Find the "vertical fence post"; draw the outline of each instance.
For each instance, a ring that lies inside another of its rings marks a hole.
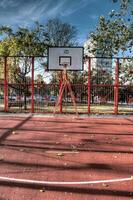
[[[119,94],[119,58],[117,58],[116,63],[115,74],[115,78],[114,93],[114,113],[117,114],[118,114],[118,108]]]
[[[8,76],[7,61],[7,57],[4,57],[4,111],[7,112],[8,112]]]
[[[61,87],[62,83],[62,70],[60,73],[60,77],[59,88]],[[60,105],[60,115],[62,112],[62,98],[61,96]]]
[[[32,73],[31,87],[31,112],[34,113],[34,57],[32,57],[32,70],[31,75]]]
[[[88,65],[88,114],[90,114],[90,109],[91,95],[91,59],[89,56]]]

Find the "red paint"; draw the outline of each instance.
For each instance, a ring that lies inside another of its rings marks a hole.
[[[129,74],[133,74],[133,70],[131,70],[130,69]]]
[[[61,91],[62,81],[62,70],[60,73],[60,81],[59,86]],[[60,113],[62,113],[62,97],[61,95],[60,104]]]
[[[89,58],[88,63],[88,114],[90,114],[90,109],[91,95],[91,58]]]
[[[119,93],[119,60],[117,57],[116,63],[115,74],[115,78],[114,93],[114,113],[117,114],[118,114],[118,107]]]
[[[7,62],[7,57],[4,57],[4,108],[5,112],[8,112],[8,75]]]
[[[32,57],[32,76],[31,89],[32,93],[31,91],[31,112],[34,113],[34,57]]]
[[[2,145],[1,148],[1,155],[5,157],[1,161],[0,175],[1,176],[44,181],[85,181],[131,177],[133,170],[132,148],[133,144],[133,121],[132,117],[115,117],[111,118],[107,117],[101,118],[81,118],[61,117],[35,117],[31,118],[2,116],[0,119],[0,132]],[[44,187],[40,186],[21,184],[15,184],[8,182],[1,182],[0,191],[2,198],[7,199],[27,200],[83,200],[127,200],[132,199],[133,181],[128,182],[91,185],[77,186],[78,185],[70,186],[50,186],[44,185]],[[12,134],[13,129],[17,134]],[[61,152],[62,156],[59,155]]]

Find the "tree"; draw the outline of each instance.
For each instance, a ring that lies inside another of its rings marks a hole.
[[[27,109],[26,103],[26,99],[29,94],[30,96],[30,92],[28,86],[30,80],[31,82],[30,76],[28,75],[31,71],[31,65],[32,61],[30,57],[31,56],[41,56],[45,54],[46,53],[47,45],[47,39],[45,34],[44,27],[37,22],[36,22],[34,27],[33,28],[33,29],[19,27],[15,33],[11,28],[4,26],[0,27],[0,34],[4,37],[0,44],[0,55],[5,56],[22,56],[20,57],[8,58],[8,62],[9,76],[12,82],[13,83],[17,83],[11,85],[11,92],[14,88],[16,94],[19,90],[20,92],[20,84],[21,86],[21,95],[24,95],[24,101],[25,109]]]
[[[77,46],[76,37],[78,32],[75,26],[73,26],[68,23],[62,22],[60,19],[56,18],[57,19],[52,19],[47,22],[46,27],[46,33],[48,40],[49,46],[59,46],[57,47],[64,46],[64,47],[71,46]],[[60,76],[59,72],[54,72],[50,75],[52,75],[51,82],[52,83],[58,82],[58,84],[60,80]],[[70,72],[69,74],[70,80],[75,79],[76,76],[75,76],[73,72]]]
[[[107,19],[103,16],[102,15],[99,19],[99,23],[96,30],[90,34],[90,39],[93,44],[93,45],[87,47],[90,48],[90,52],[96,55],[99,53],[101,57],[104,56],[109,57],[118,56],[121,52],[123,56],[126,55],[127,57],[127,51],[132,52],[133,48],[133,24],[131,20],[133,13],[132,3],[131,0],[111,0],[115,3],[120,4],[119,9],[118,11],[112,10],[109,14],[108,18]],[[128,86],[124,88],[119,88],[119,92],[121,89],[121,93],[125,93],[125,91],[129,91],[129,89],[128,85],[133,83],[132,64],[133,64],[131,59],[123,59],[125,60],[120,60],[119,71],[119,84]]]
[[[133,59],[123,59],[125,60],[120,60],[119,69],[119,83],[122,85],[133,85]]]
[[[133,13],[132,4],[130,0],[123,0],[117,1],[119,0],[113,0],[113,2],[118,3],[120,4],[120,8],[118,12],[114,10],[113,10],[109,13],[109,17],[107,19],[103,16],[102,15],[99,19],[99,23],[95,32],[90,33],[90,37],[94,44],[93,49],[92,47],[91,52],[95,53],[98,51],[100,51],[102,56],[103,55],[110,56],[117,55],[120,51],[124,54],[127,50],[132,51],[133,42],[132,38],[133,32],[133,24],[130,18],[129,17],[129,12],[132,17]]]
[[[60,20],[61,19],[56,18],[56,19],[49,20],[46,25],[46,32],[48,40],[49,45],[54,46],[73,46],[77,44],[76,41],[77,34],[77,30],[75,26],[70,25],[69,23],[65,23]]]
[[[45,54],[46,52],[46,48],[48,44],[47,38],[45,32],[44,26],[39,24],[37,21],[32,29],[20,27],[14,33],[12,29],[6,26],[1,26],[0,29],[0,35],[4,37],[0,44],[0,55],[9,56],[35,56],[39,55],[41,56]]]

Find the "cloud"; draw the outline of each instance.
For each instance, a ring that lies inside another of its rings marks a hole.
[[[74,1],[68,0],[23,0],[1,0],[0,3],[0,20],[1,18],[0,24],[19,25],[27,24],[37,20],[43,19],[45,20],[49,18],[57,17],[63,17],[68,16],[81,9],[91,2],[96,1],[94,0],[78,0]]]
[[[38,1],[36,0],[33,1],[29,0],[25,1],[27,0],[2,0],[0,4],[0,13],[1,23],[6,24],[21,24],[32,21],[39,19],[39,18],[43,12],[47,9],[48,4],[46,2],[45,5],[43,0]],[[44,3],[44,7],[43,5]]]

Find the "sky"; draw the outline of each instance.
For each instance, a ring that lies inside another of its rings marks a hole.
[[[102,15],[107,16],[109,12],[113,9],[117,9],[118,8],[118,4],[116,3],[112,3],[112,0],[0,0],[0,25],[6,25],[11,26],[15,29],[19,26],[27,26],[32,27],[35,20],[36,21],[40,21],[38,22],[45,24],[48,19],[55,18],[60,18],[62,21],[67,22],[77,27],[78,31],[78,41],[80,45],[84,45],[83,44],[87,38],[89,32],[94,31],[98,22],[98,18]]]

